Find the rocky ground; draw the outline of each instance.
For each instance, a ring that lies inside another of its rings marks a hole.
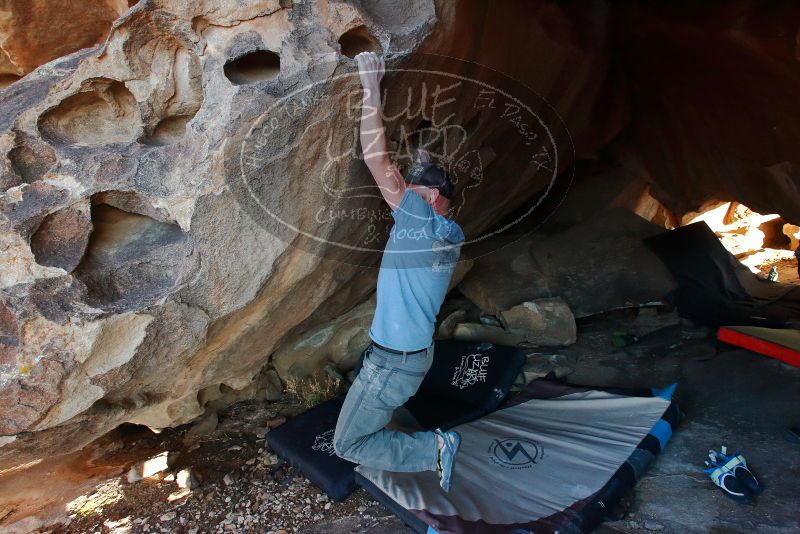
[[[66,507],[66,521],[35,529],[53,534],[84,533],[171,533],[228,532],[245,533],[346,532],[370,531],[387,523],[402,526],[362,490],[343,503],[336,503],[271,453],[263,438],[264,432],[303,409],[298,401],[289,399],[276,403],[241,402],[220,414],[218,427],[206,436],[192,437],[190,426],[155,434],[142,427],[121,427],[94,452],[95,461],[131,468],[120,468],[118,475],[100,483],[91,491],[76,497]],[[158,469],[164,467],[162,471],[138,480],[142,469]],[[146,458],[153,459],[149,464],[142,462]]]

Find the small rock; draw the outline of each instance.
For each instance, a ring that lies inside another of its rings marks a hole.
[[[167,498],[167,502],[172,502],[177,501],[191,494],[190,490],[186,489],[181,489],[178,491],[170,494]]]
[[[276,401],[281,399],[283,395],[283,385],[276,370],[269,369],[264,376],[265,390],[264,394],[267,401]]]
[[[280,416],[268,421],[267,421],[266,425],[269,429],[273,429],[282,424],[286,422],[286,418],[282,416]]]
[[[223,481],[226,486],[228,486],[232,485],[234,481],[230,474],[226,474],[223,478]]]
[[[186,468],[179,471],[176,476],[176,483],[180,488],[192,490],[197,488],[198,484],[197,480],[190,469]]]
[[[168,469],[167,460],[167,452],[162,453],[142,462],[139,462],[130,468],[127,474],[127,479],[129,483],[133,483]]]
[[[437,339],[449,339],[453,337],[455,329],[458,324],[466,322],[468,317],[468,314],[466,310],[455,310],[442,320],[438,328],[436,335]]]
[[[324,509],[326,510],[330,510],[331,506],[331,504],[332,503],[328,502],[324,505]]]
[[[128,483],[134,483],[142,480],[141,471],[140,466],[136,465],[131,467],[127,474],[127,479]]]
[[[159,517],[160,521],[165,522],[171,521],[175,519],[177,515],[176,512],[167,512]]]
[[[647,530],[652,531],[660,531],[664,529],[664,525],[661,524],[653,521],[647,520],[643,523],[643,527]]]
[[[574,316],[568,305],[562,298],[554,298],[538,299],[520,304],[500,313],[499,317],[503,327],[508,331],[523,334],[527,343],[543,346],[557,346],[574,344],[576,340],[577,330]]]

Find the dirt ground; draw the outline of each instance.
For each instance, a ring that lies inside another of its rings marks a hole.
[[[388,513],[361,490],[342,503],[331,502],[327,496],[269,452],[263,436],[266,425],[283,417],[290,417],[303,410],[299,403],[290,398],[278,403],[241,402],[219,414],[219,425],[213,433],[186,441],[188,426],[155,434],[145,427],[124,426],[79,453],[44,462],[42,468],[1,475],[0,502],[4,503],[0,532],[29,531],[38,521],[18,522],[19,530],[3,528],[31,513],[64,521],[33,528],[34,532],[58,534],[167,532],[182,534],[209,532],[264,533],[313,531],[314,525],[340,524],[346,532],[369,531],[385,520]],[[127,481],[127,473],[134,464],[165,453],[169,454],[168,469],[133,483]],[[179,487],[175,475],[187,468],[197,485],[189,489]],[[31,488],[30,480],[38,480]]]

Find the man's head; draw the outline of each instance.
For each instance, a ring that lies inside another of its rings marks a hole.
[[[445,214],[449,208],[450,198],[453,193],[453,184],[447,172],[437,165],[427,162],[415,164],[406,174],[405,179],[407,186],[421,196],[438,214]]]

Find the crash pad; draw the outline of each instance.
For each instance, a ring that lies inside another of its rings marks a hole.
[[[720,341],[744,348],[754,352],[774,358],[796,367],[800,367],[800,330],[794,329],[780,329],[746,326],[730,326],[720,328],[717,335]]]
[[[473,420],[494,410],[503,402],[526,361],[526,351],[521,348],[485,343],[445,340],[436,342],[434,350],[434,363],[426,375],[417,393],[408,400],[405,406],[416,419],[422,429],[445,428]]]
[[[499,409],[477,420],[454,427],[463,437],[450,492],[441,491],[436,472],[398,473],[357,466],[355,480],[417,532],[458,532],[485,533],[504,532],[571,533],[591,531],[643,475],[656,455],[664,449],[679,418],[677,406],[671,401],[672,388],[659,391],[604,390],[567,385],[547,380],[536,380]]]
[[[340,501],[346,498],[355,488],[353,473],[354,464],[337,456],[333,447],[333,437],[336,424],[343,402],[342,398],[334,398],[318,405],[266,433],[266,442],[275,453],[301,472],[314,484],[321,489],[334,501]]]

